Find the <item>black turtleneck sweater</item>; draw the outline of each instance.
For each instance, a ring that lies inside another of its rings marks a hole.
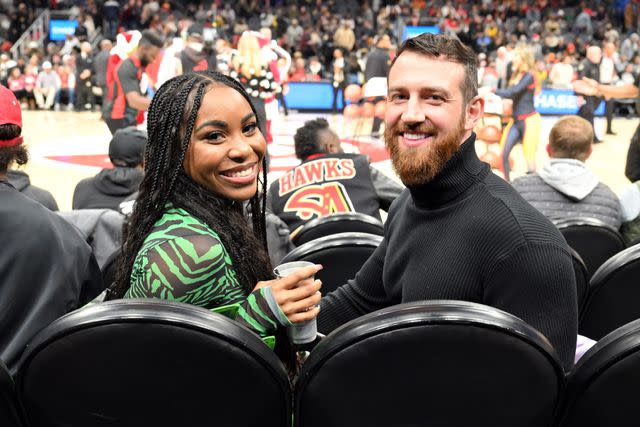
[[[318,329],[326,333],[354,318],[391,305],[413,301],[442,299],[470,301],[495,307],[519,317],[543,333],[554,346],[567,370],[573,366],[576,344],[578,315],[575,278],[569,248],[558,230],[539,212],[530,205],[507,183],[492,173],[488,165],[478,159],[474,148],[475,135],[471,135],[433,180],[424,185],[405,189],[391,207],[385,226],[385,235],[382,243],[350,282],[322,298]]]

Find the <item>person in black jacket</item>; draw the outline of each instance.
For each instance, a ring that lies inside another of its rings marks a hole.
[[[76,57],[76,111],[85,111],[87,108],[94,109],[95,105],[95,99],[92,91],[94,75],[92,47],[90,43],[85,41],[81,43],[80,48],[81,52]]]
[[[46,190],[31,184],[29,175],[23,171],[9,169],[7,173],[8,182],[20,192],[31,199],[40,203],[52,211],[58,211],[59,209],[56,200],[50,192]]]
[[[438,299],[470,301],[494,307],[517,316],[544,334],[555,348],[566,370],[573,366],[576,351],[578,316],[576,286],[570,250],[562,236],[549,220],[522,199],[510,185],[491,172],[489,165],[480,161],[476,154],[474,128],[484,114],[484,103],[477,93],[477,61],[475,53],[456,38],[441,35],[423,34],[404,42],[391,66],[388,78],[388,98],[385,119],[385,141],[390,151],[392,163],[401,180],[407,187],[391,206],[385,225],[385,233],[382,242],[353,279],[322,298],[318,324],[319,332],[326,333],[357,317],[391,305],[414,301]]]
[[[361,155],[344,153],[340,146],[340,139],[325,119],[320,118],[306,122],[294,135],[296,155],[303,163],[284,174],[270,186],[267,197],[267,209],[282,219],[294,235],[305,224],[312,219],[336,213],[351,212],[360,212],[380,219],[379,209],[387,211],[392,203],[403,190],[403,186],[397,183],[369,165],[368,157]]]
[[[586,76],[581,79],[574,82],[573,85],[575,92],[589,97],[626,98],[638,98],[640,95],[640,76],[637,76],[633,84],[629,83],[617,86],[601,84],[595,79]],[[633,182],[640,180],[640,126],[638,126],[631,140],[627,155],[625,174],[630,181]]]
[[[600,64],[602,57],[602,53],[600,47],[596,46],[589,46],[587,50],[587,57],[581,63],[578,68],[578,74],[579,78],[585,77],[596,81],[600,81]],[[594,116],[595,112],[602,100],[602,98],[598,96],[584,96],[584,104],[580,106],[577,115],[587,120],[594,128],[594,143],[602,142],[596,136],[594,124]]]
[[[0,343],[0,358],[7,366],[12,374],[16,372],[19,360],[29,341],[42,329],[61,316],[85,304],[97,296],[103,289],[100,271],[91,249],[78,230],[59,216],[15,189],[7,179],[8,166],[14,162],[20,165],[27,163],[28,157],[21,134],[22,124],[20,105],[11,91],[0,85],[0,232],[3,248],[0,252]]]
[[[367,54],[365,69],[365,82],[369,82],[372,78],[381,77],[386,78],[390,67],[391,59],[389,50],[391,49],[391,40],[389,34],[383,34],[378,37],[374,48]],[[378,137],[380,126],[383,120],[375,116],[373,120],[372,133],[372,137]],[[375,101],[382,99],[378,97]]]
[[[109,209],[118,210],[119,205],[129,196],[137,191],[144,174],[143,169],[144,150],[147,140],[147,134],[133,127],[128,127],[115,132],[109,146],[109,156],[114,168],[101,170],[96,176],[81,180],[77,185],[74,192],[72,205],[73,209]]]

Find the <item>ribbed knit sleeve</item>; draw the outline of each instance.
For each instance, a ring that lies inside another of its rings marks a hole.
[[[394,303],[385,291],[382,276],[386,250],[386,238],[367,261],[353,279],[333,292],[326,295],[321,301],[321,308],[318,320],[318,328],[321,333],[328,333],[343,324],[362,315],[388,306]]]
[[[564,367],[567,371],[573,367],[576,345],[578,320],[576,287],[571,258],[566,248],[562,248],[552,243],[533,243],[529,242],[514,248],[510,253],[495,264],[488,278],[483,303],[508,312],[535,326],[541,333],[547,337],[559,355]]]

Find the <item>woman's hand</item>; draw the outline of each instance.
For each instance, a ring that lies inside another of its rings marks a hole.
[[[315,265],[302,268],[282,278],[266,281],[258,282],[254,290],[269,286],[276,301],[280,308],[292,323],[297,323],[314,319],[319,314],[319,308],[317,306],[321,298],[320,289],[322,284],[320,280],[314,280],[313,277],[323,267],[319,265]]]

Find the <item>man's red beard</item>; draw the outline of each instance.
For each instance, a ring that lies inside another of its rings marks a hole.
[[[430,181],[437,175],[456,152],[461,143],[465,132],[463,116],[459,122],[457,128],[447,133],[438,132],[434,127],[426,124],[413,128],[408,128],[400,124],[390,128],[385,128],[384,139],[386,144],[389,149],[393,167],[401,180],[406,186],[416,186],[424,184]],[[433,141],[414,148],[402,145],[399,141],[400,135],[407,130],[413,133],[435,134]]]

